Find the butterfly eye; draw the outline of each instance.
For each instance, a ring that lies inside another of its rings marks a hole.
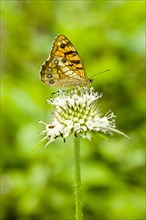
[[[64,62],[65,64],[66,61],[65,57],[64,59],[63,57],[62,62]]]
[[[65,44],[62,43],[60,46],[62,47],[60,48],[65,48]]]
[[[58,59],[54,59],[54,63],[57,64],[59,63],[59,60]]]
[[[48,74],[47,77],[50,78],[53,76],[50,74]]]
[[[52,84],[55,82],[52,80],[50,80],[49,83]]]

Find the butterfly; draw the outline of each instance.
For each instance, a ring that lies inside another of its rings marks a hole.
[[[77,51],[73,45],[66,36],[65,36],[61,34],[56,37],[56,38],[53,44],[53,45],[52,49],[50,53],[50,57],[41,65],[41,69],[40,73],[42,82],[43,82],[49,86],[69,87],[70,85],[71,87],[78,86],[85,86],[91,83],[93,80],[86,77],[84,66],[82,61]]]

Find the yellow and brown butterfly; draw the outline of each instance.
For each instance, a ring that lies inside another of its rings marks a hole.
[[[85,70],[81,59],[77,51],[73,45],[66,36],[62,35],[58,35],[54,42],[52,49],[50,53],[50,57],[42,64],[40,73],[42,81],[49,86],[58,86],[66,87],[73,86],[71,87],[78,86],[85,86],[91,83],[93,80],[86,77]]]

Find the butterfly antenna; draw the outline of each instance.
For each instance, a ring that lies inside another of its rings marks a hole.
[[[91,76],[91,80],[92,79],[96,76],[102,73],[104,73],[110,71],[111,71],[111,69],[107,69],[107,70],[97,73]]]

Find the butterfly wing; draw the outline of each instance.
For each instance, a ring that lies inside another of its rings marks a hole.
[[[40,74],[41,74],[41,80],[45,83],[50,86],[72,86],[85,85],[89,83],[91,81],[86,77],[85,72],[85,70],[81,59],[78,53],[75,48],[72,44],[68,39],[68,38],[63,35],[58,35],[54,43],[49,57],[42,66]]]

